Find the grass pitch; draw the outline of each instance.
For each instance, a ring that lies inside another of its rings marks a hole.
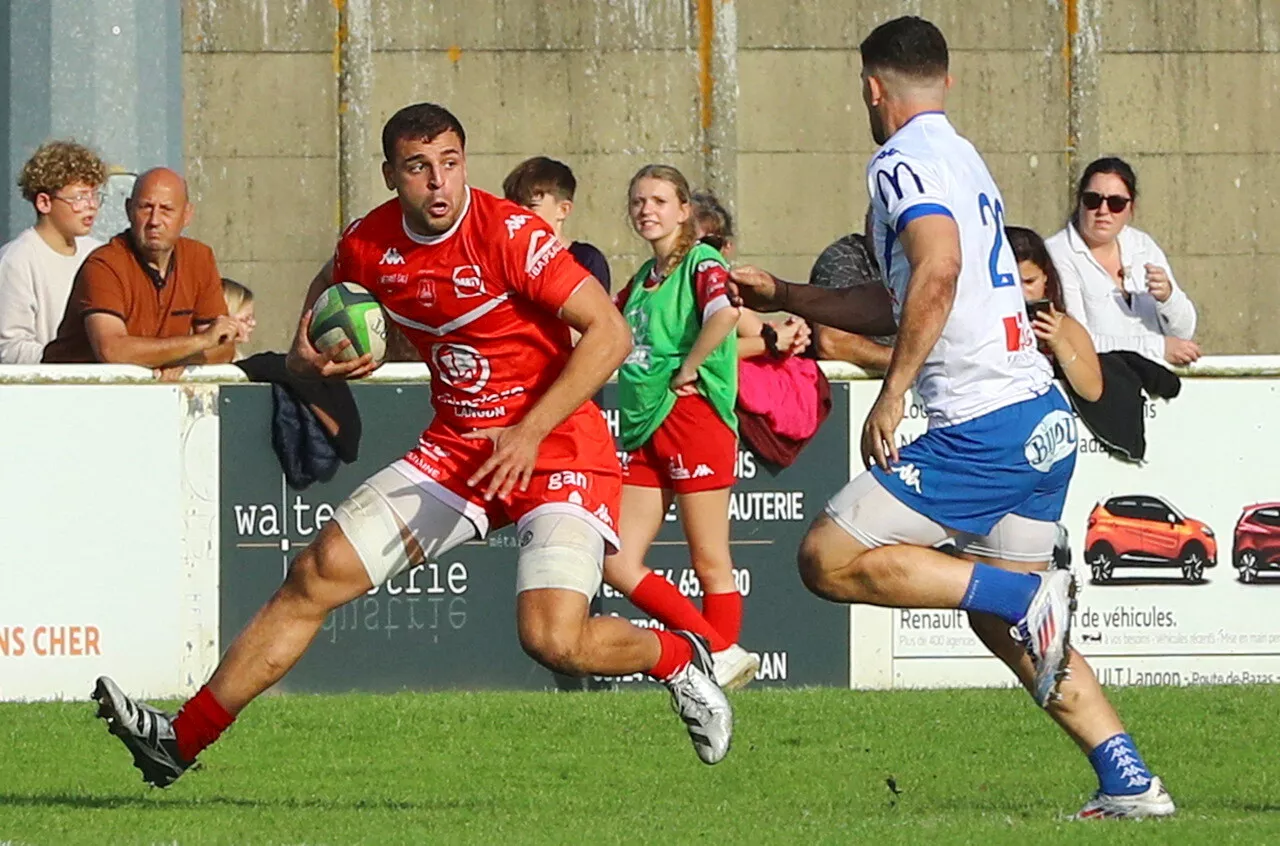
[[[835,690],[747,691],[734,696],[738,729],[730,756],[716,768],[701,766],[662,691],[583,694],[472,693],[274,697],[257,702],[202,760],[204,765],[164,792],[144,786],[125,751],[84,703],[0,705],[0,843],[101,844],[591,843],[820,843],[1241,842],[1280,842],[1280,747],[1273,722],[1280,696],[1274,687],[1115,690],[1112,694],[1148,761],[1165,780],[1181,808],[1178,819],[1140,822],[1072,823],[1063,819],[1084,801],[1096,782],[1085,760],[1022,693],[1013,691],[852,692]]]

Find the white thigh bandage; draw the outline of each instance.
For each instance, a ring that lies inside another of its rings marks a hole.
[[[579,592],[590,598],[595,596],[601,585],[605,542],[598,530],[581,517],[560,513],[542,513],[521,522],[517,529],[520,546],[517,569],[517,592],[540,589],[559,589]]]
[[[894,544],[907,544],[930,547],[947,544],[954,533],[927,517],[918,513],[900,501],[881,485],[873,473],[867,471],[854,478],[831,499],[825,509],[826,514],[838,525],[864,545],[871,548]]]
[[[422,561],[432,559],[477,536],[477,529],[470,520],[395,469],[394,464],[375,474],[359,486],[335,511],[334,518],[359,556],[373,584],[380,585]],[[405,528],[413,539],[408,547],[405,542]]]
[[[1047,563],[1051,561],[1058,532],[1057,523],[1030,519],[1009,513],[999,521],[986,537],[962,536],[956,539],[962,551],[979,559],[998,559],[1023,563]]]

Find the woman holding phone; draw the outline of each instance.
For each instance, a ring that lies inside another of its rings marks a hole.
[[[1017,261],[1032,330],[1040,342],[1040,349],[1052,362],[1057,377],[1066,381],[1074,392],[1087,402],[1095,402],[1102,396],[1103,382],[1100,362],[1088,332],[1080,323],[1065,313],[1060,278],[1041,237],[1031,229],[1020,227],[1006,227],[1005,232]]]

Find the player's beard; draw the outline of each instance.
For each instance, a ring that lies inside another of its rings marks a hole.
[[[869,123],[873,139],[877,145],[882,145],[888,140],[889,136],[883,121],[876,109],[872,107],[868,107]]]

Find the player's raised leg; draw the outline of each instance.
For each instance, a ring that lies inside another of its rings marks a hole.
[[[168,786],[193,765],[198,755],[221,735],[250,702],[282,678],[303,655],[331,611],[427,557],[434,557],[476,536],[475,526],[460,514],[414,486],[392,467],[383,470],[358,488],[335,512],[335,518],[292,563],[285,581],[231,644],[208,683],[173,716],[127,697],[110,678],[99,678],[93,694],[110,730],[126,744],[145,780],[158,787]]]
[[[1072,648],[1068,654],[1067,673],[1059,688],[1060,694],[1045,710],[1078,745],[1094,769],[1099,781],[1098,791],[1077,815],[1083,819],[1118,817],[1166,816],[1175,813],[1176,807],[1158,776],[1153,776],[1085,658]],[[1031,573],[1047,570],[1056,532],[1055,524],[1009,515],[986,537],[968,544],[967,557],[981,556],[991,565],[1011,572]],[[1033,690],[1035,679],[1034,667],[1022,643],[1012,637],[1008,625],[994,615],[970,612],[970,626],[988,649],[1006,663],[1028,690]]]
[[[643,671],[667,685],[700,759],[709,764],[717,763],[727,754],[732,734],[732,712],[714,677],[711,657],[703,639],[689,632],[641,629],[618,617],[590,617],[588,604],[600,586],[606,541],[586,519],[562,512],[540,514],[521,522],[518,530],[521,540],[517,580],[517,620],[521,645],[530,656],[554,671],[568,675],[624,675]]]
[[[834,497],[806,535],[798,555],[802,580],[816,594],[832,601],[898,607],[962,609],[990,614],[1021,631],[1035,666],[1034,698],[1044,707],[1053,697],[1066,665],[1074,586],[1071,575],[1063,571],[1030,574],[1010,572],[984,563],[958,559],[934,548],[958,534],[906,505],[887,490],[875,473],[869,471],[854,479]]]

